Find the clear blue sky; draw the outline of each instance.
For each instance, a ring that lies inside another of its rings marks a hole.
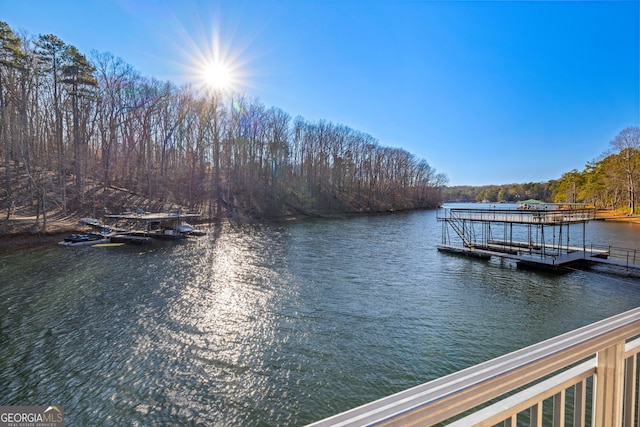
[[[573,169],[581,169],[608,149],[609,142],[623,127],[640,125],[639,50],[639,1],[531,1],[498,1],[286,0],[282,1],[138,0],[0,0],[0,17],[15,30],[23,30],[32,35],[53,33],[88,56],[93,49],[120,57],[144,75],[181,84],[198,78],[193,72],[201,58],[214,50],[234,66],[236,89],[267,104],[314,122],[323,119],[368,133],[378,139],[381,145],[405,148],[449,177],[450,185],[480,185],[547,181]]]

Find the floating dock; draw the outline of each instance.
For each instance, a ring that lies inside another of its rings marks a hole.
[[[586,223],[595,218],[595,210],[578,204],[564,205],[541,203],[521,205],[513,208],[444,208],[439,211],[437,219],[442,223],[442,241],[437,249],[441,251],[488,259],[494,257],[513,259],[520,268],[533,268],[555,270],[578,264],[600,264],[640,271],[640,251],[618,248],[588,246],[586,240]],[[578,244],[572,241],[576,226],[582,229],[578,237]]]

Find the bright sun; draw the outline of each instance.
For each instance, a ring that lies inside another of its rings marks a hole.
[[[219,62],[207,64],[202,71],[202,76],[208,87],[215,89],[228,89],[232,84],[232,75],[228,66]]]
[[[180,27],[183,37],[175,40],[177,50],[184,59],[179,61],[184,71],[183,77],[197,91],[231,94],[246,86],[246,71],[244,67],[248,63],[243,59],[246,47],[241,46],[232,48],[231,42],[226,43],[222,40],[230,37],[224,37],[219,33],[222,26],[214,22],[195,26],[189,29]]]

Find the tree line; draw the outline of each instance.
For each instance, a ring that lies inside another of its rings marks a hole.
[[[446,202],[477,202],[486,201],[494,203],[503,201],[514,202],[529,199],[536,199],[548,202],[563,203],[584,203],[599,209],[608,209],[622,211],[632,214],[638,213],[638,193],[640,189],[640,127],[627,127],[619,132],[609,143],[609,149],[596,160],[588,163],[583,171],[573,170],[562,175],[559,179],[546,182],[518,184],[495,185],[478,187],[470,186],[459,186],[446,188],[443,197]]]
[[[506,202],[513,203],[524,200],[531,199],[535,199],[550,202],[552,199],[552,187],[549,182],[528,182],[530,183],[477,186],[455,186],[446,188],[443,194],[444,200],[450,202],[488,202],[493,203]]]
[[[448,179],[421,159],[402,149],[382,146],[374,137],[348,127],[323,120],[311,122],[241,94],[199,90],[142,76],[120,58],[108,53],[92,52],[89,58],[54,35],[31,36],[14,32],[8,24],[0,21],[0,133],[4,202],[31,206],[44,217],[50,210],[87,211],[88,206],[110,209],[121,209],[95,197],[96,188],[119,188],[145,196],[148,200],[187,207],[211,218],[231,212],[240,212],[251,216],[270,217],[282,215],[385,211],[437,207],[441,202],[441,192]]]
[[[561,178],[554,182],[553,200],[557,202],[565,201],[587,203],[597,208],[619,210],[634,214],[638,212],[638,192],[640,188],[640,127],[634,126],[621,130],[609,144],[609,150],[603,154],[601,158],[588,163],[582,171],[574,170],[563,174]]]

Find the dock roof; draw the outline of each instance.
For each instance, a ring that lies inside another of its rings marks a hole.
[[[587,222],[595,218],[595,209],[538,209],[534,208],[526,209],[489,209],[467,208],[443,208],[438,213],[437,219],[440,221],[452,221],[461,220],[491,223],[538,224],[545,225],[550,224],[555,225]]]
[[[198,214],[190,213],[185,214],[176,212],[177,213],[151,213],[147,212],[141,213],[127,212],[129,213],[117,214],[105,215],[105,218],[120,219],[142,221],[157,221],[170,220],[193,219],[198,218],[202,215]]]

